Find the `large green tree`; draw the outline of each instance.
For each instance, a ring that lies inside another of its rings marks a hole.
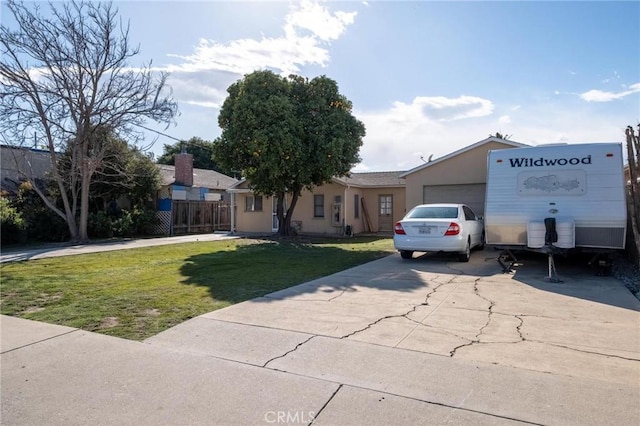
[[[109,129],[102,128],[94,130],[94,138],[93,145],[100,148],[104,153],[102,163],[96,168],[91,182],[90,197],[93,203],[101,210],[105,210],[108,203],[121,197],[127,197],[134,207],[142,208],[147,207],[154,194],[160,187],[161,179],[159,169],[147,155],[135,146],[131,146],[124,140],[119,138]],[[72,166],[73,156],[71,152],[65,152],[60,157],[58,164],[58,172],[69,181],[73,179],[72,173],[78,173]]]
[[[347,175],[352,167],[360,160],[358,155],[365,132],[365,126],[352,115],[352,103],[339,92],[337,83],[324,75],[310,80],[299,76],[281,77],[270,71],[255,71],[228,87],[228,96],[222,106],[218,120],[223,133],[214,143],[214,159],[228,169],[240,170],[249,183],[254,192],[261,195],[277,197],[277,215],[279,222],[279,234],[283,236],[290,235],[292,214],[303,189],[310,189],[330,181],[332,177]],[[284,201],[286,193],[291,195],[286,210]]]
[[[105,163],[106,147],[94,133],[96,129],[107,128],[129,141],[141,135],[139,126],[149,119],[163,123],[171,123],[177,112],[177,105],[165,91],[166,74],[154,74],[150,63],[138,66],[129,64],[129,60],[138,54],[138,48],[130,46],[128,38],[128,26],[121,21],[111,3],[76,0],[58,3],[49,2],[50,14],[40,14],[38,3],[25,3],[9,0],[6,5],[13,17],[15,29],[0,24],[0,129],[4,144],[33,146],[34,141],[49,152],[54,181],[57,185],[62,207],[37,186],[33,186],[48,207],[67,222],[72,241],[83,242],[88,240],[87,228],[91,183],[96,170]],[[71,156],[71,179],[67,179],[56,170],[60,152]],[[22,176],[30,181],[33,176],[25,169]]]
[[[193,155],[193,166],[196,168],[212,170],[223,172],[222,170],[212,158],[214,142],[204,140],[198,137],[193,137],[185,142],[176,142],[174,145],[164,144],[163,154],[157,160],[158,164],[175,165],[175,156],[181,153],[184,146],[185,152]]]

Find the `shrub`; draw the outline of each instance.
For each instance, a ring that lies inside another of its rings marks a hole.
[[[0,235],[2,244],[12,244],[24,241],[26,224],[22,216],[9,200],[3,197],[0,197]]]
[[[110,216],[106,212],[102,211],[98,211],[97,213],[90,213],[88,217],[87,230],[88,233],[91,238],[109,238],[114,235],[113,228],[113,222]]]
[[[159,219],[157,218],[155,210],[151,209],[145,209],[135,208],[132,213],[136,235],[153,235],[154,231],[156,227],[159,223]]]
[[[28,239],[35,241],[65,241],[69,239],[69,230],[65,221],[48,207],[44,203],[38,194],[34,191],[29,183],[25,183],[20,186],[18,195],[14,203],[24,220]]]
[[[157,219],[153,210],[135,208],[131,210],[121,210],[118,215],[110,215],[103,211],[89,214],[88,230],[90,237],[95,238],[126,237],[147,235],[151,235],[157,222]]]

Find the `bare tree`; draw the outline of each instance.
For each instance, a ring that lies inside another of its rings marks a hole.
[[[50,155],[52,176],[58,188],[62,206],[41,189],[33,185],[46,204],[67,222],[72,241],[88,241],[87,228],[90,184],[94,173],[104,160],[105,147],[96,131],[107,128],[120,137],[128,136],[137,140],[141,135],[139,126],[148,119],[169,124],[177,114],[177,105],[166,91],[166,73],[160,73],[156,79],[149,62],[138,68],[130,67],[128,61],[139,53],[139,48],[130,46],[128,39],[129,25],[122,23],[111,3],[85,1],[81,0],[57,4],[49,3],[51,15],[43,16],[37,5],[9,0],[7,4],[17,24],[17,29],[10,29],[4,24],[0,26],[0,88],[0,128],[6,143],[16,146],[31,144],[33,140],[46,147]],[[71,155],[71,173],[65,177],[58,170],[58,157],[63,151]]]

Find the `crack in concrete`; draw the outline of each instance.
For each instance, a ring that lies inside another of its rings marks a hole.
[[[474,294],[489,303],[487,322],[480,328],[474,339],[466,339],[470,341],[468,343],[454,347],[450,352],[450,357],[454,357],[457,351],[462,348],[471,346],[475,344],[490,343],[488,342],[481,342],[480,337],[491,322],[493,311],[493,307],[495,306],[495,302],[491,300],[480,294],[478,287],[478,282],[480,281],[480,277],[474,281]]]
[[[327,301],[330,302],[342,296],[346,293],[347,289],[345,288],[337,295],[328,299]]]
[[[435,293],[438,289],[444,285],[448,284],[453,281],[454,277],[450,281],[443,283],[439,284],[425,296],[425,301],[419,304],[414,305],[412,308],[403,314],[388,315],[380,318],[361,329],[352,332],[339,338],[342,339],[346,339],[369,329],[375,325],[387,319],[396,318],[401,318],[403,317],[409,319],[407,316],[412,313],[415,312],[418,307],[423,306],[428,306],[428,302],[431,295]]]
[[[333,399],[342,388],[344,384],[339,384],[338,388],[337,388],[329,398],[323,405],[318,412],[313,415],[311,422],[308,423],[308,426],[311,426],[323,411]]]
[[[521,315],[513,315],[514,317],[520,321],[520,323],[516,328],[516,330],[521,340],[519,341],[521,342],[515,342],[513,343],[518,343],[526,341],[526,340],[522,333],[522,328],[524,324],[523,314],[519,314]]]
[[[440,331],[441,331],[445,334],[451,335],[464,340],[471,341],[470,339],[464,336],[459,335],[450,331],[450,330],[440,327],[438,327],[418,321],[408,317],[406,317],[408,320],[416,324],[416,325],[425,327]],[[398,343],[398,344],[402,342],[402,341]]]
[[[584,350],[568,346],[551,343],[542,341],[534,340],[527,340],[530,342],[538,343],[574,351],[588,354],[604,356],[604,357],[613,358],[630,361],[635,362],[640,362],[640,360],[635,358],[630,358],[618,355],[602,353],[600,352]]]
[[[299,349],[302,346],[307,343],[314,338],[318,336],[316,335],[312,335],[307,339],[302,342],[298,343],[294,348],[288,351],[282,355],[277,356],[270,359],[261,366],[266,368],[268,364],[277,359],[279,359],[283,358]]]
[[[382,390],[370,387],[366,387],[354,384],[346,384],[345,386],[352,388],[365,390],[366,391],[371,391],[379,394],[388,395],[395,397],[427,404],[451,409],[461,411],[480,414],[499,419],[503,419],[513,421],[524,424],[532,425],[543,426],[544,424],[508,416],[461,406],[461,404],[452,404],[441,402],[439,402],[423,398],[387,391],[389,390]],[[340,385],[342,388],[343,384]]]

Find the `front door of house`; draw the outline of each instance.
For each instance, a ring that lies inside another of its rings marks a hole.
[[[379,195],[379,206],[378,231],[385,232],[389,232],[393,230],[393,218],[392,214],[393,210],[393,195]]]
[[[279,223],[277,215],[277,208],[278,198],[273,196],[272,201],[273,199],[272,208],[272,232],[278,232],[279,228]]]
[[[273,196],[272,201],[273,199],[272,210],[272,232],[275,232],[274,233],[279,231],[279,223],[277,215],[277,208],[278,198]],[[286,199],[286,195],[283,205],[285,212],[286,215],[287,204]]]

